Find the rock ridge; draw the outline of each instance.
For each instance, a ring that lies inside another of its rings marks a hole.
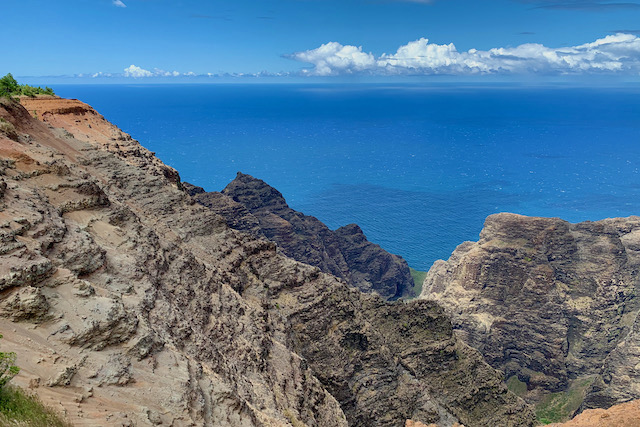
[[[379,245],[369,242],[358,225],[350,224],[333,231],[315,217],[305,215],[290,208],[281,193],[260,179],[238,172],[236,178],[223,189],[221,193],[205,192],[201,187],[185,185],[189,192],[198,202],[213,209],[224,217],[228,224],[235,229],[248,232],[258,237],[262,236],[277,243],[284,254],[299,261],[319,268],[323,271],[340,278],[363,292],[374,292],[386,299],[394,300],[403,297],[416,297],[412,290],[414,284],[407,262],[400,257],[384,251]],[[232,200],[225,199],[225,195]]]
[[[282,255],[274,243],[228,227],[223,217],[186,195],[178,174],[88,106],[73,100],[23,100],[25,107],[4,100],[0,102],[0,115],[16,128],[17,141],[0,134],[0,229],[2,233],[0,257],[0,323],[3,351],[16,351],[22,371],[13,381],[36,392],[45,403],[65,412],[76,425],[92,425],[365,426],[397,426],[409,419],[425,423],[530,426],[534,421],[530,407],[506,389],[500,374],[485,363],[479,353],[456,338],[449,319],[438,305],[430,302],[389,303],[374,295],[363,294],[333,276]]]

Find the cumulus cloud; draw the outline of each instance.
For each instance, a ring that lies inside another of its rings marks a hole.
[[[112,3],[113,5],[117,7],[126,8],[127,6],[120,0],[113,0]]]
[[[306,62],[314,64],[314,68],[310,74],[323,75],[351,74],[368,70],[375,67],[375,57],[370,53],[363,53],[362,47],[350,46],[351,45],[344,46],[336,42],[329,42],[315,49],[296,53],[290,55],[291,58],[302,62]]]
[[[124,69],[124,76],[127,77],[139,78],[146,77],[150,77],[154,76],[154,73],[132,64],[128,67]]]
[[[459,75],[482,74],[524,74],[531,73],[554,74],[615,73],[640,74],[640,38],[632,34],[617,33],[582,45],[558,48],[550,48],[541,44],[529,43],[507,48],[495,48],[484,51],[475,49],[459,52],[453,43],[441,45],[429,42],[425,37],[402,46],[393,54],[383,54],[376,59],[373,54],[364,52],[361,47],[345,45],[335,42],[326,43],[316,49],[295,53],[287,57],[303,62],[313,64],[312,68],[303,70],[303,74],[325,76],[348,74],[401,75],[429,75],[440,74]]]

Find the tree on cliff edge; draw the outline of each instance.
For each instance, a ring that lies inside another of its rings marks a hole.
[[[8,97],[15,93],[20,93],[20,87],[18,83],[12,75],[13,74],[9,73],[0,79],[0,96],[4,96]]]
[[[37,95],[55,95],[53,89],[49,87],[44,88],[31,86],[27,84],[20,85],[10,73],[9,73],[0,79],[0,97],[10,97],[14,95],[23,95],[31,97],[35,97]]]

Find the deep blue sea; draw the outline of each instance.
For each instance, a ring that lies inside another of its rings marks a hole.
[[[487,215],[506,211],[528,215],[560,217],[572,222],[640,214],[640,85],[618,88],[532,87],[513,85],[391,85],[369,84],[347,85],[239,85],[60,85],[53,87],[60,96],[82,99],[179,171],[183,180],[218,192],[241,171],[262,179],[279,190],[293,208],[320,219],[333,229],[355,221],[370,239],[389,251],[403,256],[413,268],[427,270],[435,259],[446,259],[463,240],[476,240]]]

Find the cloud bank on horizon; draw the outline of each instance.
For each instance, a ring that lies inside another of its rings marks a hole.
[[[429,42],[428,38],[422,38],[399,47],[394,54],[383,54],[377,57],[364,51],[361,46],[343,45],[337,42],[328,42],[317,48],[286,55],[286,57],[302,62],[312,64],[311,68],[303,69],[301,74],[311,76],[370,75],[387,76],[410,75],[471,75],[494,74],[596,74],[607,73],[640,75],[640,38],[633,34],[617,33],[585,44],[567,47],[551,48],[535,43],[528,43],[513,47],[493,48],[485,51],[473,49],[460,53],[453,43],[441,45]]]
[[[156,78],[200,77],[262,77],[313,76],[324,77],[357,75],[368,76],[422,76],[437,75],[460,76],[505,75],[609,75],[640,76],[640,37],[630,33],[616,33],[582,45],[556,48],[550,48],[538,43],[528,43],[513,47],[505,47],[482,50],[472,49],[462,52],[458,51],[453,43],[439,45],[424,37],[401,46],[392,54],[385,53],[377,57],[360,47],[332,42],[326,43],[317,48],[290,54],[284,57],[313,65],[298,72],[264,72],[251,74],[237,73],[220,75],[211,73],[199,74],[192,72],[167,71],[158,68],[146,69],[133,64],[125,68],[122,73],[111,73],[99,72],[87,75],[75,75],[79,77],[108,78],[119,77],[139,79]]]
[[[128,67],[124,69],[123,77],[128,77],[138,78],[151,77],[168,77],[191,76],[195,76],[195,73],[191,72],[181,73],[177,71],[168,71],[162,70],[157,68],[152,71],[147,70],[133,64]],[[101,76],[105,74],[98,73],[95,77]]]

